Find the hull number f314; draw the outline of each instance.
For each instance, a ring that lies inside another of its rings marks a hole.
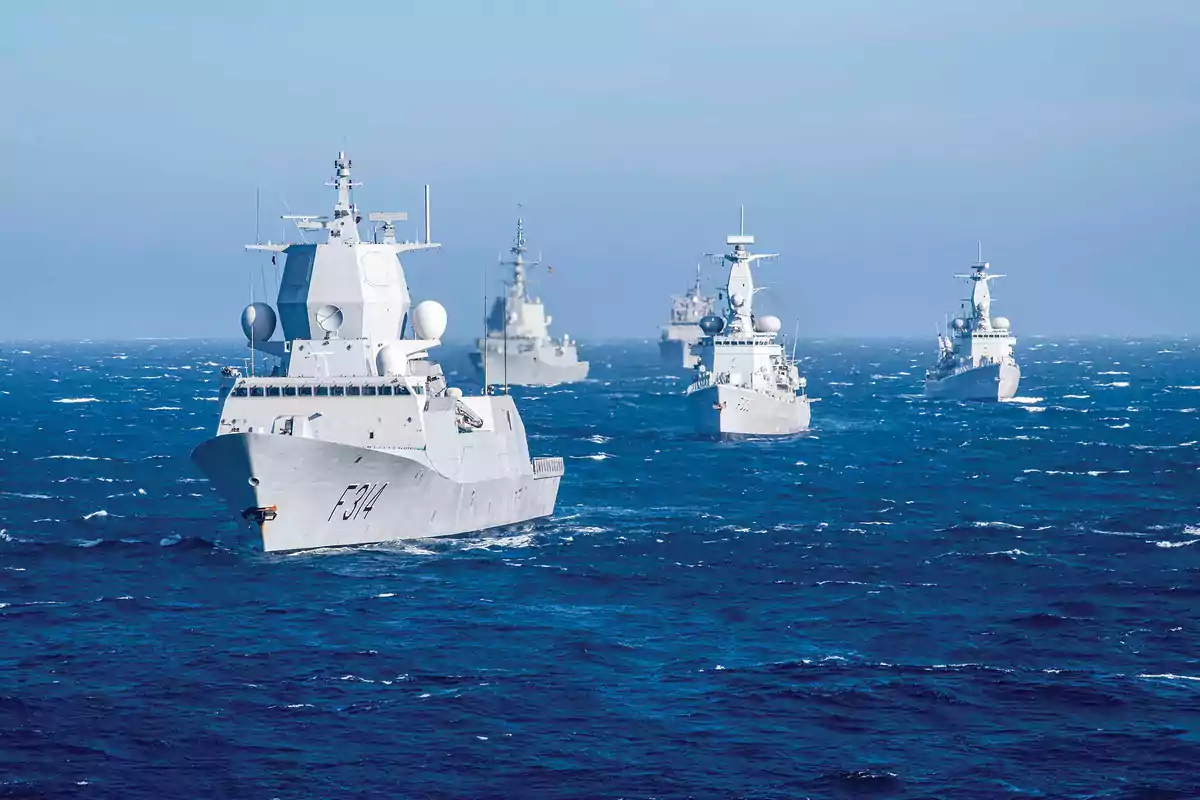
[[[356,519],[366,519],[387,486],[387,481],[382,483],[352,484],[347,486],[332,509],[327,521],[332,521],[336,514],[343,521],[348,521]]]

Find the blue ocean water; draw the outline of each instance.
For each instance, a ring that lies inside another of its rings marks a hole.
[[[1018,350],[1025,372],[1020,401],[995,406],[924,402],[919,391],[930,342],[814,342],[803,348],[816,425],[811,435],[785,441],[709,442],[691,435],[676,379],[661,373],[653,344],[587,347],[595,378],[582,385],[520,393],[534,453],[565,455],[568,467],[554,520],[461,539],[283,555],[263,555],[236,527],[186,456],[215,427],[216,364],[237,363],[242,348],[228,342],[24,343],[0,349],[0,797],[239,797],[626,798],[940,797],[1168,798],[1200,796],[1200,522],[1196,486],[1200,455],[1200,352],[1190,342],[1024,340]],[[465,352],[452,351],[445,363],[466,374]]]

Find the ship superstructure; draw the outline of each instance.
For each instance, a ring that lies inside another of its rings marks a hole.
[[[579,360],[576,343],[565,333],[556,340],[550,336],[549,327],[554,319],[546,313],[542,300],[530,294],[528,286],[528,270],[540,266],[540,261],[526,261],[527,249],[523,220],[518,217],[516,235],[510,251],[511,258],[500,262],[501,266],[511,268],[511,280],[506,282],[506,292],[495,299],[487,318],[485,336],[477,341],[477,350],[471,353],[472,363],[487,385],[543,386],[577,382],[587,379],[589,362]]]
[[[530,458],[521,417],[510,396],[467,396],[447,384],[440,366],[428,356],[440,343],[448,321],[443,306],[428,299],[413,307],[400,254],[438,247],[429,238],[428,186],[424,242],[397,242],[394,223],[407,218],[403,213],[372,214],[382,241],[364,241],[359,234],[360,215],[351,201],[351,161],[341,152],[334,163],[337,200],[331,217],[292,217],[300,230],[325,232],[325,242],[247,246],[287,255],[275,308],[258,301],[243,311],[242,323],[250,348],[280,358],[280,367],[268,377],[224,369],[229,384],[216,434],[193,451],[192,457],[234,513],[252,525],[267,551],[361,544],[477,531],[547,516],[553,512],[563,465],[561,458]],[[271,340],[278,319],[284,339]]]
[[[981,252],[970,273],[954,276],[972,281],[972,296],[963,303],[962,313],[954,318],[947,331],[938,333],[938,360],[927,370],[925,386],[927,396],[948,399],[988,401],[1005,400],[1016,395],[1020,378],[1020,369],[1012,352],[1016,342],[1007,318],[1001,316],[991,317],[991,295],[988,283],[1004,275],[989,272],[990,263],[983,261]]]
[[[748,250],[755,238],[744,233],[726,238],[731,251],[724,255],[730,269],[725,295],[727,307],[723,316],[708,315],[699,322],[704,335],[694,349],[700,360],[693,381],[686,391],[692,415],[699,432],[724,437],[754,435],[791,435],[807,430],[810,422],[810,402],[805,390],[806,380],[799,375],[795,360],[787,356],[777,339],[781,325],[779,318],[771,315],[756,315],[753,310],[755,289],[751,268],[754,262],[778,254],[753,254]]]
[[[715,298],[704,294],[701,283],[701,269],[697,264],[695,283],[685,295],[672,297],[671,319],[663,329],[659,345],[661,358],[664,364],[672,369],[691,371],[699,364],[699,356],[693,353],[693,347],[704,335],[700,325],[701,319],[713,313],[716,302]]]

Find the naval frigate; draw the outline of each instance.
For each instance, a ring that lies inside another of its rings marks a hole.
[[[351,203],[351,161],[341,152],[334,163],[337,200],[331,217],[290,217],[302,231],[324,231],[325,242],[246,246],[287,255],[275,307],[255,301],[243,311],[242,326],[252,350],[281,360],[269,377],[225,367],[225,393],[216,435],[193,450],[192,458],[233,512],[252,527],[268,552],[431,537],[483,530],[552,515],[563,470],[562,458],[530,458],[520,413],[509,395],[466,396],[451,386],[428,351],[439,345],[447,323],[445,308],[429,299],[413,306],[400,254],[438,247],[429,237],[429,194],[426,186],[424,241],[397,241],[395,223],[408,217],[402,213],[374,213],[375,242],[360,239],[358,209]],[[271,340],[277,319],[282,322],[283,340]]]
[[[806,380],[798,374],[795,359],[787,357],[777,339],[781,324],[777,316],[753,314],[755,288],[751,268],[753,262],[778,254],[753,254],[746,248],[754,244],[754,236],[746,235],[742,234],[727,237],[727,245],[734,249],[723,257],[731,265],[725,295],[727,306],[724,316],[708,315],[700,321],[703,337],[694,348],[700,360],[693,382],[685,389],[691,412],[699,432],[724,438],[751,435],[791,435],[807,430],[810,422],[810,401],[806,393]]]
[[[699,364],[699,357],[692,350],[704,335],[700,327],[701,319],[713,313],[715,306],[715,298],[704,294],[701,284],[701,269],[697,264],[695,283],[685,295],[672,297],[671,319],[663,329],[659,345],[662,362],[671,369],[691,371]]]
[[[1012,336],[1009,320],[1003,316],[990,317],[991,305],[990,281],[1005,276],[988,272],[990,264],[982,260],[981,248],[977,262],[972,265],[972,273],[954,276],[972,281],[972,297],[963,303],[963,313],[955,318],[946,332],[938,331],[938,361],[926,371],[925,394],[932,398],[981,401],[1005,400],[1016,395],[1020,378],[1020,369],[1012,352],[1017,339]]]
[[[501,265],[512,269],[512,280],[507,282],[506,292],[495,300],[487,318],[485,336],[477,341],[477,350],[471,353],[472,363],[486,385],[545,386],[585,381],[589,370],[589,363],[578,359],[576,344],[565,332],[557,341],[550,336],[549,327],[553,320],[546,312],[542,300],[529,294],[527,282],[527,268],[537,267],[541,261],[525,261],[528,251],[522,218],[518,218],[516,235],[510,251],[511,260],[501,261]]]

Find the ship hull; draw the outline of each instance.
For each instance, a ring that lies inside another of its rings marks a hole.
[[[587,361],[555,362],[543,360],[528,354],[512,354],[506,360],[503,353],[489,351],[487,355],[487,381],[489,385],[538,386],[549,386],[580,382],[587,378],[590,365]],[[484,354],[478,351],[470,353],[472,364],[482,380],[484,372]]]
[[[438,537],[484,530],[550,516],[554,509],[562,469],[547,477],[535,477],[529,463],[503,477],[464,483],[445,477],[420,460],[388,452],[304,438],[257,433],[215,436],[195,449],[191,456],[232,511],[256,531],[265,551],[284,551]]]
[[[797,397],[792,401],[729,385],[718,385],[705,388],[688,394],[690,410],[695,425],[699,433],[724,438],[734,438],[744,436],[783,436],[794,435],[808,430],[811,417],[810,404],[806,397]]]
[[[926,396],[931,398],[967,401],[1003,401],[1015,396],[1019,387],[1020,369],[1016,364],[1001,363],[972,368],[941,379],[927,379],[925,386]]]

